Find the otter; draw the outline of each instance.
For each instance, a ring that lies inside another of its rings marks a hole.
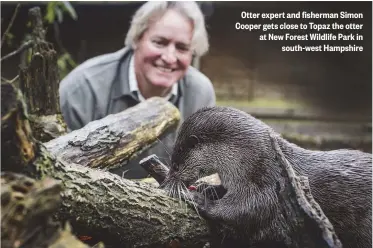
[[[280,229],[278,225],[279,218],[276,214],[279,204],[276,192],[276,183],[281,176],[276,153],[272,147],[269,132],[275,133],[280,147],[285,157],[289,161],[297,175],[308,177],[310,188],[313,196],[332,224],[344,248],[362,248],[372,247],[371,221],[372,215],[372,200],[371,196],[372,184],[372,155],[361,151],[344,149],[328,151],[315,151],[302,148],[284,139],[269,126],[245,112],[231,107],[219,107],[215,106],[201,109],[193,114],[184,121],[179,129],[171,157],[170,170],[161,187],[175,193],[175,187],[192,198],[200,215],[225,229],[223,235],[234,240],[244,240],[238,244],[247,242],[253,247],[285,247]],[[218,172],[225,195],[215,199],[208,198],[197,192],[187,193],[187,188],[200,178]]]

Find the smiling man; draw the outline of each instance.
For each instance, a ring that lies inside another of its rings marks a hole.
[[[61,81],[59,90],[61,111],[69,129],[74,130],[81,128],[92,121],[100,119],[110,114],[118,113],[143,101],[154,96],[163,97],[174,104],[180,110],[182,121],[202,107],[215,105],[215,92],[209,79],[195,68],[191,66],[193,56],[203,56],[208,50],[209,44],[203,15],[198,5],[194,2],[168,2],[147,2],[138,9],[133,18],[125,42],[125,47],[114,53],[102,55],[88,60],[77,67]],[[162,159],[165,164],[169,164],[169,157],[168,152],[172,149],[176,135],[176,131],[165,137],[161,142],[122,168],[111,172],[121,175],[125,171],[124,178],[139,178],[146,177],[146,172],[137,164],[141,159],[150,154],[155,154]]]

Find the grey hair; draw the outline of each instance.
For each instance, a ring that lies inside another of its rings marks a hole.
[[[149,1],[141,6],[136,12],[131,22],[131,25],[125,39],[125,45],[135,49],[135,45],[142,35],[147,29],[151,23],[150,20],[156,16],[164,14],[168,9],[172,9],[177,11],[191,20],[194,26],[193,33],[191,48],[196,56],[202,56],[208,51],[209,47],[208,37],[205,25],[204,17],[201,10],[196,2],[185,2],[153,1]]]

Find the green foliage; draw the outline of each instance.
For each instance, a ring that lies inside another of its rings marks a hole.
[[[69,15],[73,20],[77,20],[78,16],[73,6],[67,1],[52,1],[48,2],[44,16],[44,19],[47,25],[53,25],[57,22],[59,25],[63,22],[65,14]],[[61,79],[67,75],[77,64],[73,59],[70,53],[67,52],[62,46],[60,41],[58,41],[59,46],[60,44],[61,55],[59,55],[57,63],[60,74]],[[12,47],[16,45],[13,41],[15,37],[11,32],[7,32],[5,37],[5,41],[8,46]],[[31,62],[32,52],[32,48],[26,49],[26,62],[29,63]],[[22,44],[32,39],[31,34],[27,33],[23,36]],[[27,29],[31,27],[31,22],[27,21],[26,25]]]
[[[60,78],[62,79],[63,78],[69,73],[72,68],[76,67],[76,62],[72,59],[70,54],[66,52],[59,57],[57,62],[60,74]]]
[[[72,5],[67,1],[52,1],[47,4],[46,12],[44,18],[48,24],[53,24],[57,21],[60,25],[63,21],[64,13],[70,14],[69,15],[73,20],[77,20],[78,17],[76,12]],[[64,51],[58,58],[57,62],[60,74],[61,79],[65,77],[75,66],[76,68],[76,63],[73,59],[70,53]]]
[[[63,22],[63,14],[64,12],[68,13],[73,20],[77,20],[77,15],[75,10],[71,4],[69,2],[65,1],[52,1],[47,4],[47,8],[45,17],[44,17],[46,21],[50,24],[54,23],[54,21],[58,20],[58,24]]]
[[[9,32],[7,34],[6,32],[5,41],[8,46],[12,46],[13,42],[13,40],[15,36]]]

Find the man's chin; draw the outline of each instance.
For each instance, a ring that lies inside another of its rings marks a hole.
[[[161,88],[171,88],[176,81],[151,81],[151,84],[156,87]]]

